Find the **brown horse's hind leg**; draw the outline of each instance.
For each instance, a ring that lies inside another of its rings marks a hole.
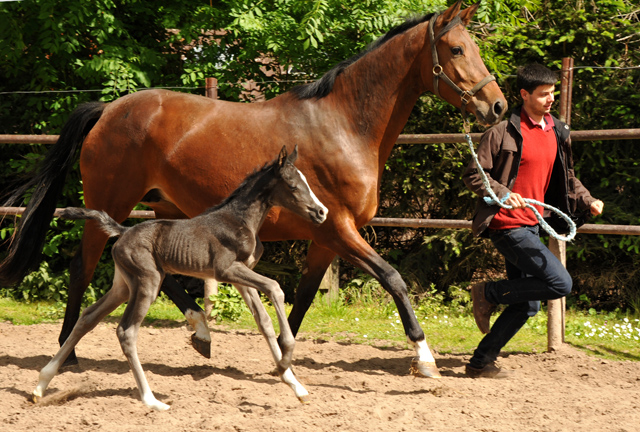
[[[80,247],[72,260],[70,268],[70,282],[68,292],[68,299],[63,324],[59,338],[59,343],[62,346],[72,331],[79,317],[81,306],[83,296],[90,282],[108,239],[108,236],[99,229],[93,221],[87,221],[85,227]],[[64,362],[63,366],[76,365],[78,361],[74,350],[72,350]]]

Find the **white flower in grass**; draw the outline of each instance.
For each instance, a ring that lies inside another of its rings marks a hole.
[[[358,319],[356,316],[355,321],[359,321],[359,317]]]

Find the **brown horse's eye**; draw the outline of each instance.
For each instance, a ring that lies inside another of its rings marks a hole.
[[[451,49],[452,54],[455,56],[459,56],[463,55],[463,50],[461,47],[457,46]]]

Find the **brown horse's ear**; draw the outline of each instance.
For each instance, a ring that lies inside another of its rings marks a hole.
[[[279,154],[278,159],[278,165],[281,169],[284,166],[287,160],[288,155],[286,147],[286,146],[287,145],[283,146]]]
[[[294,150],[287,158],[290,163],[294,164],[297,159],[298,155],[298,145],[296,144],[294,148]]]
[[[458,0],[455,4],[451,6],[446,10],[442,13],[442,24],[441,24],[443,27],[456,17],[460,11],[462,0]]]
[[[460,12],[460,17],[465,27],[467,26],[477,11],[479,7],[481,2],[479,0],[478,2],[474,4],[468,8]]]

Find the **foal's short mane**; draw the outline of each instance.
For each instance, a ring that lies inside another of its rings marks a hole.
[[[321,98],[326,96],[332,91],[336,78],[349,66],[370,52],[375,50],[397,35],[403,33],[419,24],[430,20],[435,14],[431,13],[420,17],[410,18],[403,23],[392,29],[371,44],[368,48],[348,59],[342,61],[327,72],[318,80],[314,82],[297,86],[290,90],[300,99]]]
[[[274,167],[279,163],[279,158],[277,158],[272,161],[267,163],[261,168],[256,170],[247,177],[245,179],[230,195],[221,202],[214,206],[207,209],[204,213],[209,213],[227,205],[231,201],[235,199],[248,185],[256,182],[265,174],[269,171],[276,168]]]

